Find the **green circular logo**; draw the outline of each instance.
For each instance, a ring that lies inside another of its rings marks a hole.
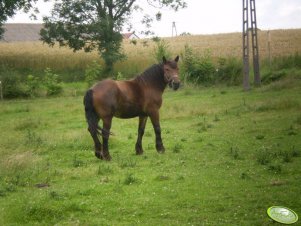
[[[276,221],[280,223],[287,224],[292,224],[297,222],[298,220],[298,215],[292,210],[286,207],[278,206],[273,206],[269,208],[268,207],[267,213],[269,217]]]

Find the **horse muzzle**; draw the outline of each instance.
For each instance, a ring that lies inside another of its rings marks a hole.
[[[169,84],[170,88],[171,88],[176,91],[180,86],[180,82],[178,81],[176,81],[172,80]]]

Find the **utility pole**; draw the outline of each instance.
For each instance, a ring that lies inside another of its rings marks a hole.
[[[243,38],[242,36],[243,40],[243,86],[245,91],[249,90],[250,89],[249,78],[249,44],[248,25],[248,17],[249,19],[248,12],[249,12],[248,7],[248,0],[243,0]]]
[[[176,37],[177,35],[176,23],[174,22],[172,22],[172,37],[174,37],[174,33]]]
[[[269,66],[271,69],[271,45],[270,47],[271,41],[271,35],[269,30],[267,33],[267,40],[268,54]]]
[[[250,15],[251,21],[251,25],[250,29],[251,31],[253,60],[254,78],[254,85],[259,86],[261,82],[259,66],[259,56],[258,45],[257,30],[256,9],[255,4],[255,0],[243,0],[243,55],[243,71],[244,75],[243,82],[244,90],[250,90],[249,79],[249,25],[249,13]]]
[[[2,82],[0,80],[0,100],[3,100],[3,95]]]

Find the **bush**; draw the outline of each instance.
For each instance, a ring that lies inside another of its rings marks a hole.
[[[124,75],[120,72],[118,72],[116,78],[116,80],[121,81],[121,80],[125,80],[125,79]]]
[[[3,92],[3,97],[6,98],[31,97],[35,97],[40,96],[40,91],[45,91],[47,96],[57,95],[62,92],[62,87],[59,80],[59,75],[55,74],[49,68],[45,68],[44,75],[40,76],[29,75],[26,77],[13,70],[8,68],[4,70],[0,70],[0,81],[2,82]]]
[[[44,72],[45,72],[45,75],[43,83],[46,89],[46,92],[47,96],[51,96],[60,94],[61,92],[62,94],[62,87],[59,81],[59,77],[58,75],[53,73],[50,68],[46,68]]]
[[[286,70],[281,70],[279,71],[269,71],[265,73],[263,73],[262,80],[263,83],[265,84],[269,84],[269,83],[277,81],[283,79],[287,74]]]
[[[279,70],[292,68],[296,68],[301,69],[301,56],[297,51],[295,54],[287,56],[283,56],[277,57],[272,60],[272,69],[275,70]]]
[[[97,61],[93,61],[90,65],[88,65],[87,69],[85,71],[85,81],[88,85],[90,87],[97,81],[102,79],[104,75],[103,72],[103,70],[101,66]]]
[[[169,51],[169,47],[168,43],[163,40],[159,38],[156,38],[152,40],[156,43],[156,45],[154,49],[154,53],[153,55],[155,59],[158,63],[161,63],[162,61],[163,56],[164,56],[168,59],[171,59],[171,52]]]
[[[41,83],[38,77],[32,75],[28,75],[26,81],[26,92],[29,97],[34,97],[38,96],[38,91],[41,85]]]
[[[232,57],[228,57],[230,58],[219,58],[218,61],[218,68],[216,74],[217,72],[217,81],[219,82],[223,82],[229,85],[237,85],[242,84],[242,62],[236,58]]]
[[[21,80],[21,76],[15,71],[7,68],[1,72],[0,76],[0,80],[2,84],[3,93],[3,97],[6,98],[12,98],[23,97],[27,97],[28,95],[26,87],[25,82]]]
[[[205,51],[202,56],[198,56],[193,52],[192,48],[187,45],[186,45],[184,50],[184,54],[182,56],[182,65],[181,74],[183,78],[184,76],[184,80],[194,83],[207,85],[211,84],[215,82],[215,67],[211,58],[211,55],[209,50]]]

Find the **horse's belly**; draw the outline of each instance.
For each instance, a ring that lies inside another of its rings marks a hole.
[[[120,106],[114,113],[114,116],[118,118],[133,118],[138,116],[145,115],[141,110],[141,108],[139,108],[136,106],[126,105],[122,105],[124,106]]]

